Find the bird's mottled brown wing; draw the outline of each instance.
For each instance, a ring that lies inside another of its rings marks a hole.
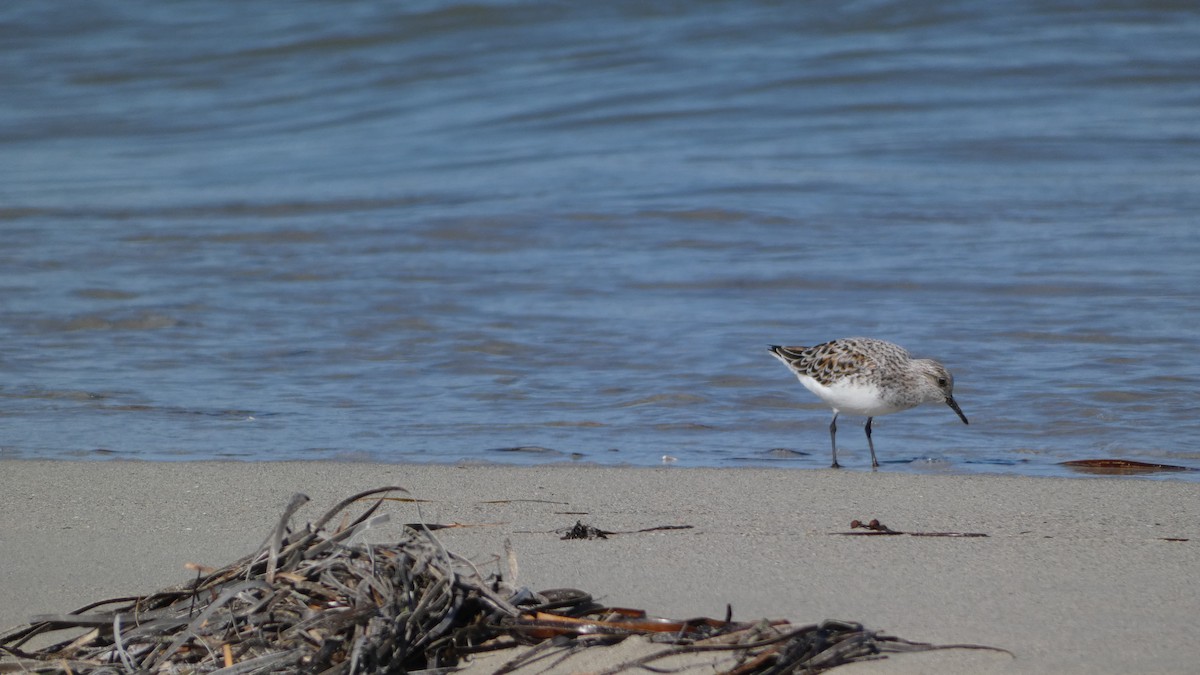
[[[798,373],[809,376],[821,383],[826,385],[843,378],[872,370],[877,365],[873,359],[849,343],[836,340],[809,347],[796,346],[792,347],[779,347],[775,349],[776,353],[783,357],[791,368]]]

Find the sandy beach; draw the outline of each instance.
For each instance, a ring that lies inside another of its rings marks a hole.
[[[838,670],[847,673],[1195,673],[1200,656],[1194,620],[1200,615],[1200,484],[1148,480],[896,475],[884,472],[721,469],[455,466],[306,463],[212,463],[50,462],[0,462],[0,628],[11,628],[37,613],[63,613],[99,599],[146,593],[188,579],[185,562],[221,566],[257,549],[293,493],[304,492],[314,500],[297,518],[311,520],[337,501],[363,489],[400,484],[421,500],[425,522],[467,525],[438,532],[447,548],[491,566],[509,538],[520,565],[519,583],[535,588],[574,587],[588,591],[607,604],[640,608],[664,617],[723,616],[729,603],[735,619],[782,618],[799,624],[841,618],[917,642],[985,644],[1010,650],[1016,658],[994,652],[954,651],[901,655]],[[850,521],[874,519],[904,532],[985,533],[987,537],[847,536]],[[683,524],[692,528],[621,534],[603,540],[563,541],[554,531],[578,521],[614,532]],[[414,504],[390,506],[397,523],[418,520]]]

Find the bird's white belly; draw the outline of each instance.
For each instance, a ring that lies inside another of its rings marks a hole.
[[[827,387],[809,376],[797,377],[805,387],[820,398],[838,413],[871,417],[895,413],[908,408],[895,406],[885,400],[879,387],[859,380],[855,381],[846,380],[837,382]]]

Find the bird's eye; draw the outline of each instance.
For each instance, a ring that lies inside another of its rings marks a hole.
[[[938,386],[943,387],[947,386],[947,380],[948,379],[939,377],[937,381]]]

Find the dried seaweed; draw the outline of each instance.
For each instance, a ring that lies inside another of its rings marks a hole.
[[[687,668],[675,661],[724,653],[730,675],[820,672],[841,664],[897,652],[949,648],[992,649],[973,645],[938,646],[912,642],[866,630],[858,623],[831,621],[797,628],[784,621],[737,622],[711,619],[676,621],[650,617],[644,611],[600,606],[585,592],[567,588],[538,592],[512,586],[497,575],[483,576],[471,562],[447,550],[427,527],[407,528],[399,543],[358,544],[359,534],[388,518],[376,513],[386,493],[405,490],[391,487],[365,491],[342,501],[315,522],[292,532],[289,522],[308,497],[295,496],[259,551],[217,571],[200,568],[194,581],[142,597],[123,597],[93,603],[70,613],[34,617],[31,623],[0,635],[0,673],[217,673],[224,675],[303,672],[323,674],[449,672],[482,652],[522,647],[495,672],[504,673],[530,666],[541,672],[593,645],[618,643],[632,636],[648,636],[662,647],[614,666],[606,673]],[[63,630],[76,631],[72,638],[38,649],[25,649],[29,642]],[[352,504],[370,498],[372,503],[357,517],[342,516],[340,526],[327,527]],[[509,569],[515,578],[515,557],[509,552]]]
[[[574,526],[558,531],[562,534],[561,539],[566,540],[591,539],[606,539],[609,535],[616,534],[615,532],[603,530],[593,526],[584,524],[578,520]]]
[[[1104,459],[1091,459],[1064,461],[1057,464],[1082,473],[1089,473],[1101,475],[1135,475],[1159,472],[1188,472],[1197,471],[1197,468],[1158,463],[1151,463],[1115,458],[1106,458]]]
[[[595,539],[607,539],[610,535],[623,534],[632,534],[652,532],[693,529],[692,525],[666,525],[643,528],[635,530],[617,531],[604,530],[577,520],[576,525],[566,528],[559,528],[553,532],[563,536],[559,537],[564,540]]]
[[[936,532],[907,532],[894,530],[883,524],[877,519],[872,519],[865,523],[857,518],[850,522],[850,530],[856,530],[861,529],[866,531],[859,532],[855,531],[849,532],[832,532],[831,535],[855,536],[884,536],[903,535],[923,537],[950,537],[969,538],[988,537],[987,533],[942,531]]]

